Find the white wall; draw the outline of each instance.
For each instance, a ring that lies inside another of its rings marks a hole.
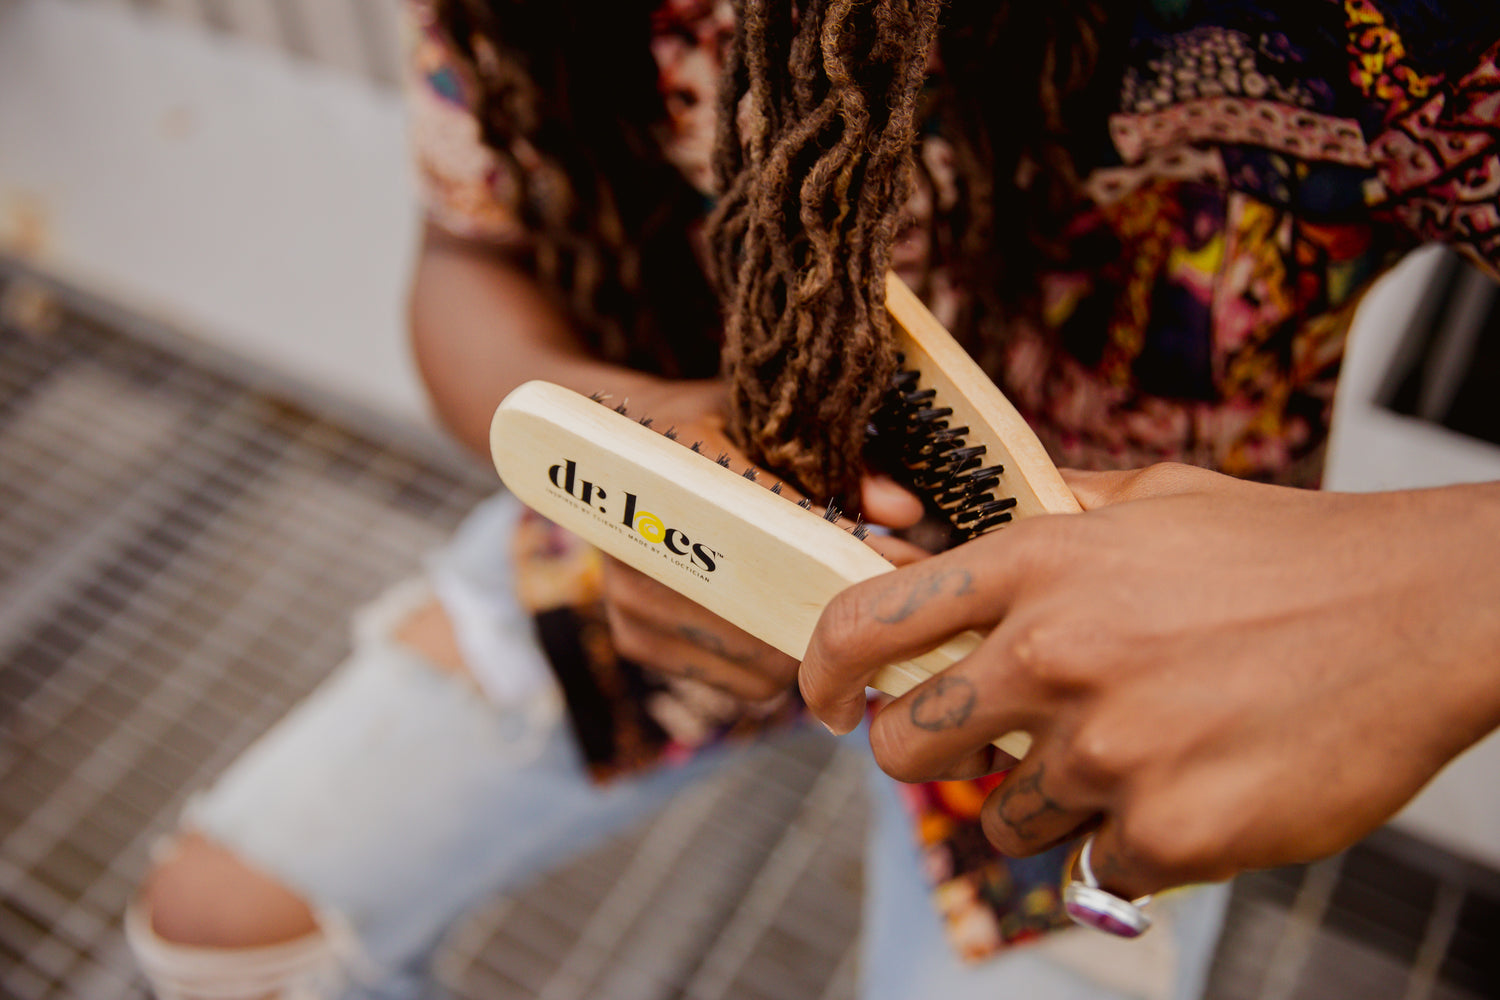
[[[424,399],[407,358],[403,317],[405,290],[417,223],[399,94],[347,73],[294,58],[277,49],[202,30],[181,18],[141,13],[128,6],[73,0],[0,0],[0,249],[146,316],[169,322],[274,370],[286,371],[340,398],[407,422],[428,423]]]

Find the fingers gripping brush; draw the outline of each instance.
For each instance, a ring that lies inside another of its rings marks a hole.
[[[734,473],[726,456],[706,456],[610,406],[547,382],[528,382],[512,392],[498,408],[491,426],[491,453],[503,482],[519,499],[557,524],[800,661],[823,608],[841,589],[891,570],[891,565],[862,541],[865,529],[840,527],[837,507],[814,509],[808,500],[795,504],[756,482],[755,472]],[[892,276],[887,297],[904,361],[879,431],[895,442],[915,484],[965,538],[996,529],[1014,517],[1077,511],[1078,505],[1023,419],[908,289]],[[897,697],[972,652],[984,637],[969,631],[914,659],[886,666],[872,681],[872,687]],[[994,743],[1019,760],[1030,746],[1026,733],[1009,733]]]

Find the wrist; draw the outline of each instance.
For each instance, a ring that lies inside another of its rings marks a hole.
[[[1435,701],[1447,701],[1452,707],[1450,737],[1456,754],[1500,726],[1500,560],[1496,559],[1492,541],[1500,538],[1500,483],[1461,485],[1396,494],[1395,531],[1407,534],[1398,526],[1402,520],[1412,523],[1410,552],[1425,563],[1426,572],[1414,571],[1412,575],[1428,593],[1423,605],[1431,611],[1427,627],[1413,638],[1430,648],[1429,658],[1442,672],[1429,696]]]

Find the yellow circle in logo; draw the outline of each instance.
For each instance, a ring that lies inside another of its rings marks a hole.
[[[636,516],[635,527],[638,533],[648,541],[655,543],[659,543],[664,539],[666,530],[663,521],[655,515],[649,512],[641,512]]]

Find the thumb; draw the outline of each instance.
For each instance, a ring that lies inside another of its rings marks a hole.
[[[911,527],[920,521],[924,512],[923,504],[917,496],[888,476],[874,473],[866,473],[860,480],[860,510],[865,520],[874,524],[897,529]]]

